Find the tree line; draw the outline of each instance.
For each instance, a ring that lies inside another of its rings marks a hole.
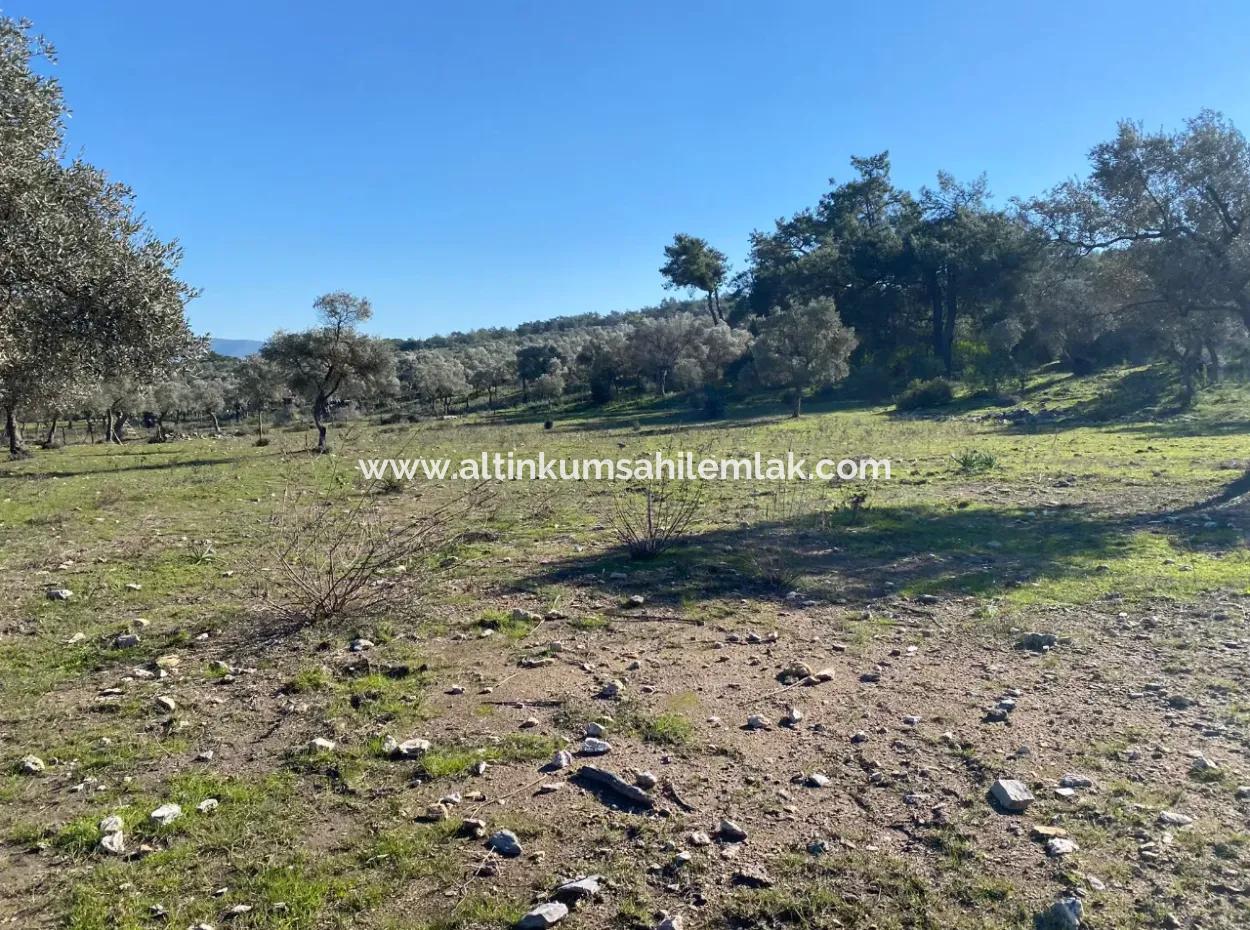
[[[1112,139],[1091,149],[1088,172],[1034,197],[995,204],[984,176],[965,182],[939,171],[934,184],[911,192],[893,182],[888,152],[851,159],[852,177],[831,185],[817,202],[751,234],[745,267],[735,273],[725,254],[701,237],[681,232],[663,250],[662,281],[690,298],[626,313],[580,315],[417,340],[380,340],[361,331],[373,313],[368,299],[339,291],[317,298],[317,324],[300,332],[276,332],[257,355],[240,361],[210,356],[188,326],[184,307],[196,292],[178,278],[179,246],[156,237],[136,211],[132,192],[82,160],[66,157],[63,134],[67,110],[57,81],[39,72],[54,53],[26,22],[0,17],[0,287],[0,399],[10,453],[25,454],[22,420],[44,423],[51,443],[59,419],[84,416],[105,441],[121,441],[128,423],[141,416],[161,441],[187,416],[211,419],[298,408],[309,413],[325,449],[328,423],[348,404],[378,407],[405,402],[444,416],[477,403],[550,403],[570,396],[603,405],[623,391],[684,392],[715,417],[732,398],[767,390],[784,390],[797,417],[806,396],[835,384],[848,395],[884,401],[912,386],[959,378],[992,392],[1041,363],[1058,360],[1079,372],[1121,361],[1163,361],[1176,366],[1187,402],[1203,384],[1247,367],[1250,343],[1250,150],[1243,135],[1222,115],[1205,110],[1174,132],[1123,121]]]

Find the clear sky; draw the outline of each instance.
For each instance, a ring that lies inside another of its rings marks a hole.
[[[7,15],[29,17],[60,51],[59,75],[72,111],[70,147],[132,186],[155,229],[185,245],[184,277],[204,292],[189,308],[195,328],[223,337],[254,338],[312,323],[311,300],[324,290],[347,289],[373,299],[377,334],[411,336],[643,305],[663,297],[658,271],[663,246],[677,230],[707,237],[741,266],[749,231],[815,201],[831,177],[847,178],[849,156],[890,149],[898,182],[916,188],[944,168],[963,178],[985,171],[998,197],[1035,193],[1083,169],[1085,153],[1127,117],[1170,128],[1205,106],[1221,110],[1250,132],[1250,3],[1137,0],[1130,2],[841,3],[837,2],[421,2],[0,0]]]

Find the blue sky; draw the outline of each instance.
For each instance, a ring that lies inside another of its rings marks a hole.
[[[1083,168],[1085,153],[1125,116],[1170,128],[1207,105],[1250,130],[1250,6],[1242,2],[967,3],[699,2],[326,3],[321,0],[193,3],[80,0],[4,2],[5,14],[30,17],[59,49],[59,75],[73,110],[69,146],[133,187],[153,227],[185,245],[184,278],[204,291],[189,309],[195,328],[224,337],[255,338],[312,323],[311,301],[320,292],[345,288],[373,299],[377,334],[413,336],[652,303],[664,296],[657,271],[663,246],[677,230],[705,236],[741,265],[749,232],[816,200],[830,177],[847,178],[849,156],[890,149],[898,182],[916,188],[944,168],[963,178],[985,171],[999,197],[1035,193]]]

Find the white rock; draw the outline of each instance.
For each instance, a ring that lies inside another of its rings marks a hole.
[[[36,775],[46,771],[46,763],[39,757],[33,755],[29,755],[22,758],[18,764],[18,769],[24,774]]]
[[[166,803],[153,810],[150,815],[150,819],[160,825],[164,826],[168,825],[177,819],[182,815],[182,810],[179,804],[173,803]]]
[[[604,740],[592,737],[588,737],[581,743],[580,752],[585,755],[602,755],[608,753],[612,750],[611,744]]]
[[[204,814],[214,812],[219,806],[219,801],[215,798],[207,798],[198,803],[196,808],[198,812]]]
[[[336,741],[321,737],[316,737],[309,742],[308,747],[311,752],[331,752],[335,750],[337,745]]]

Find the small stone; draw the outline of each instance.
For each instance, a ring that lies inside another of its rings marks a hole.
[[[686,840],[689,845],[697,847],[703,847],[710,846],[713,841],[711,836],[707,833],[703,831],[693,831],[686,835]]]
[[[573,904],[597,896],[601,889],[601,875],[589,875],[560,884],[552,893],[553,898],[568,904]]]
[[[199,813],[204,814],[210,813],[214,811],[219,807],[220,803],[217,798],[207,798],[197,804],[196,809]]]
[[[417,758],[428,752],[431,748],[430,741],[418,738],[412,738],[396,744],[389,753],[393,758],[408,759]]]
[[[140,636],[136,633],[124,633],[119,635],[114,639],[113,644],[114,648],[121,649],[126,649],[133,648],[139,645],[140,641]]]
[[[337,744],[335,741],[321,737],[316,737],[310,741],[307,748],[312,752],[333,752],[336,748]]]
[[[728,819],[722,819],[719,824],[716,833],[723,840],[729,842],[745,842],[747,838],[747,832],[734,822]]]
[[[46,763],[39,757],[33,755],[29,755],[22,758],[18,764],[18,769],[21,773],[31,775],[37,775],[43,773],[46,769]]]
[[[558,770],[566,768],[572,765],[574,760],[572,754],[566,750],[556,750],[553,756],[547,767],[553,770]]]
[[[763,715],[757,714],[752,714],[747,719],[746,724],[746,728],[750,730],[758,730],[767,729],[769,725],[768,721]]]
[[[173,698],[161,695],[154,699],[154,703],[157,708],[163,712],[173,714],[177,709],[177,705]]]
[[[485,837],[487,833],[487,826],[484,820],[474,818],[466,818],[461,821],[459,833],[464,836],[476,839],[481,839]]]
[[[1064,775],[1059,782],[1060,788],[1070,788],[1074,789],[1081,788],[1089,788],[1093,786],[1093,781],[1086,776],[1070,773]]]
[[[683,918],[679,915],[667,915],[656,925],[655,930],[684,930]]]
[[[521,722],[519,726],[520,729],[531,729],[536,728],[541,724],[537,717],[529,717]]]
[[[1003,809],[1014,813],[1023,812],[1036,800],[1027,787],[1023,782],[1013,779],[997,779],[991,787],[991,795]]]
[[[805,777],[804,783],[806,786],[814,788],[823,788],[828,786],[831,782],[828,776],[821,773],[811,773]]]
[[[746,866],[734,872],[731,879],[733,884],[744,887],[758,889],[770,888],[774,883],[772,878],[762,866]]]
[[[625,684],[619,680],[612,680],[603,686],[599,693],[600,697],[608,699],[618,697],[625,691]]]
[[[557,924],[567,916],[569,911],[566,905],[558,901],[551,901],[537,906],[524,915],[516,925],[517,930],[545,930]]]
[[[1019,649],[1038,652],[1047,651],[1058,645],[1059,637],[1052,633],[1029,632],[1022,635],[1017,641],[1016,645]]]
[[[182,810],[179,804],[173,803],[164,803],[150,813],[150,819],[161,826],[167,826],[182,815]]]
[[[71,599],[73,595],[69,589],[63,588],[52,588],[47,591],[47,597],[49,600],[62,601],[67,601]]]
[[[509,858],[519,857],[523,852],[522,847],[516,834],[508,830],[500,830],[490,836],[487,842],[488,848],[502,856]]]
[[[634,782],[641,788],[648,790],[652,789],[657,785],[658,781],[657,777],[652,773],[648,771],[638,772]]]
[[[586,725],[584,733],[585,737],[602,738],[606,736],[606,728],[598,722],[591,722]]]
[[[349,646],[350,651],[359,653],[367,650],[373,648],[375,644],[371,641],[365,638],[357,638],[352,641]]]
[[[1062,837],[1056,837],[1049,840],[1046,844],[1046,851],[1048,856],[1055,858],[1061,857],[1076,852],[1079,848],[1076,842],[1068,838]]]
[[[1065,898],[1056,902],[1047,910],[1040,915],[1037,921],[1038,930],[1079,930],[1083,914],[1083,905],[1079,898]]]
[[[611,752],[612,748],[611,744],[604,740],[591,737],[588,737],[581,743],[579,751],[584,755],[602,755]]]
[[[450,815],[449,807],[443,803],[437,802],[428,805],[424,813],[424,820],[432,822],[441,822],[449,819]]]
[[[1184,827],[1193,824],[1193,818],[1180,812],[1165,810],[1159,814],[1157,820],[1160,825],[1168,827]]]
[[[100,848],[104,851],[112,855],[125,855],[125,844],[123,832],[118,830],[113,832],[107,833],[101,836],[99,843]]]
[[[798,723],[801,722],[804,716],[801,710],[795,706],[789,706],[786,713],[781,722],[783,726],[792,727],[797,726]]]
[[[538,790],[538,794],[548,794],[558,792],[564,786],[559,782],[547,782],[539,785]]]

